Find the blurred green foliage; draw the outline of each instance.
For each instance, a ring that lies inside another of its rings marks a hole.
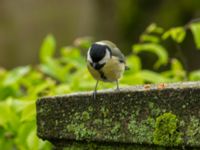
[[[44,40],[41,46],[39,58],[41,63],[36,66],[23,66],[15,68],[11,70],[0,69],[0,149],[13,150],[11,149],[24,150],[40,150],[51,149],[51,144],[43,141],[38,138],[36,134],[36,117],[35,102],[37,98],[43,96],[65,94],[73,92],[93,90],[95,84],[95,80],[91,76],[87,70],[85,57],[87,50],[93,41],[90,37],[76,39],[73,45],[61,48],[59,56],[55,54],[56,46],[56,41],[52,35],[48,35]],[[171,38],[176,45],[181,44],[187,35],[186,29],[192,32],[194,38],[194,42],[197,48],[200,48],[200,23],[196,22],[190,24],[186,27],[175,27],[165,31],[162,27],[158,27],[155,23],[149,26],[140,37],[140,42],[132,46],[132,53],[127,58],[127,64],[131,69],[125,73],[123,78],[120,81],[121,87],[129,85],[166,82],[175,82],[187,80],[200,80],[200,70],[196,70],[192,72],[186,72],[184,64],[176,58],[170,58],[166,45],[166,39]],[[140,53],[148,53],[155,55],[157,59],[153,66],[154,70],[147,70],[143,69],[143,65],[139,56]],[[98,89],[111,88],[116,84],[108,83],[101,83]],[[163,69],[160,69],[164,66],[167,66]]]

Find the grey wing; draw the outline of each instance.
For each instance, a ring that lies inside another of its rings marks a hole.
[[[125,58],[121,51],[120,50],[115,44],[110,41],[106,40],[102,40],[104,41],[99,41],[104,43],[107,44],[110,48],[113,56],[114,56],[118,57],[120,61],[125,63]]]
[[[112,55],[118,57],[120,61],[125,63],[125,58],[121,51],[116,47],[112,49],[111,48]]]
[[[114,51],[112,50],[111,50],[113,54],[111,55],[118,57],[120,62],[125,64],[125,70],[129,70],[130,68],[127,66],[126,65],[125,57],[124,56],[118,48],[116,47]]]

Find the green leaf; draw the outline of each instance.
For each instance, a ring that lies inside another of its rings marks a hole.
[[[30,149],[34,150],[38,150],[39,148],[39,140],[36,135],[36,129],[34,129],[30,131],[28,136],[27,139],[27,144],[29,148]]]
[[[123,84],[130,85],[143,84],[144,82],[144,80],[141,76],[139,72],[132,74],[134,73],[130,74],[125,72],[124,76],[120,81],[120,85]]]
[[[0,101],[3,100],[4,100],[9,97],[16,97],[20,95],[21,93],[22,92],[18,91],[19,89],[14,86],[2,86],[4,85],[0,86]]]
[[[170,80],[164,77],[160,74],[149,70],[143,70],[137,74],[140,76],[141,76],[141,79],[142,77],[144,81],[152,83],[168,82],[170,82]]]
[[[189,80],[192,81],[200,81],[200,70],[195,70],[197,71],[192,71],[189,75]]]
[[[172,59],[171,62],[171,69],[164,72],[162,72],[162,75],[168,78],[170,78],[174,81],[179,82],[177,81],[182,81],[186,79],[186,72],[183,67],[183,66],[179,60],[177,59]]]
[[[40,84],[35,87],[33,87],[29,88],[28,92],[29,96],[29,98],[34,99],[36,99],[38,95],[39,96],[44,96],[51,93],[52,90],[55,86],[55,81],[50,78],[48,78],[45,80],[46,81]]]
[[[171,60],[172,66],[172,70],[176,71],[177,70],[183,70],[183,66],[179,60],[174,58]]]
[[[133,52],[137,53],[136,54],[144,51],[151,52],[157,55],[158,57],[158,59],[154,65],[155,68],[159,68],[162,65],[166,65],[168,61],[168,54],[165,48],[158,44],[154,43],[145,43],[143,44],[139,44],[133,45]]]
[[[56,42],[53,36],[51,34],[47,36],[44,40],[40,49],[40,61],[44,63],[45,62],[50,58],[52,58],[55,52]]]
[[[19,120],[23,122],[26,121],[31,121],[35,119],[36,111],[35,101],[31,101],[27,104],[26,105],[23,109],[22,112],[20,119],[22,120]]]
[[[4,80],[3,84],[7,86],[7,85],[11,85],[14,84],[24,77],[24,75],[25,75],[31,70],[30,66],[27,66],[23,67],[18,67],[8,73]]]
[[[11,99],[8,99],[5,101],[0,102],[0,126],[2,126],[6,129],[13,130],[11,131],[16,131],[18,126],[19,126],[20,122],[19,121],[19,117],[16,111],[15,104],[15,100]]]
[[[28,135],[29,137],[30,130],[31,132],[33,128],[34,130],[35,124],[34,120],[33,122],[30,122],[22,123],[18,129],[17,134],[18,135],[15,141],[16,141],[18,149],[23,150],[28,150],[27,139]]]
[[[61,48],[61,55],[65,57],[69,57],[72,58],[70,57],[75,58],[80,58],[81,57],[80,52],[80,50],[78,48],[69,46],[68,46]]]
[[[127,66],[131,69],[128,71],[124,72],[126,73],[127,72],[127,74],[131,73],[132,75],[132,73],[140,71],[142,66],[141,67],[141,62],[140,58],[136,55],[132,55],[128,57],[126,61]]]
[[[57,87],[55,90],[55,94],[57,95],[65,93],[66,95],[66,93],[70,93],[71,92],[70,87],[68,84],[61,84],[58,86]]]
[[[178,43],[180,43],[185,39],[186,33],[185,29],[182,27],[174,27],[176,28],[172,28],[165,32],[162,37],[164,40],[170,37],[175,41]]]
[[[25,139],[29,150],[48,150],[53,149],[50,147],[52,147],[50,143],[46,141],[44,141],[38,138],[37,135],[36,131],[36,127],[35,127],[31,130],[29,130],[29,134],[27,138]]]
[[[11,116],[11,112],[12,113],[9,106],[8,106],[6,102],[0,102],[0,126],[1,126],[5,127],[7,122],[8,122]]]
[[[3,132],[0,136],[0,149],[3,150],[13,150],[15,147],[14,140],[9,139],[9,141],[7,137],[6,139],[6,136],[10,136],[11,135],[12,137],[12,133],[11,132],[3,131]]]
[[[183,80],[185,78],[186,74],[185,70],[184,70],[183,66],[179,60],[177,59],[172,59],[172,63],[171,61],[172,65],[171,68],[175,76],[178,77]]]
[[[190,26],[190,28],[192,32],[196,45],[197,48],[200,49],[200,22],[196,23],[192,23]]]
[[[164,29],[163,31],[163,28],[159,27],[154,23],[153,23],[149,25],[146,30],[147,33],[156,33],[160,34],[163,33]]]
[[[0,84],[0,100],[3,100],[7,98],[8,97],[17,97],[21,95],[22,93],[21,89],[20,88],[20,81],[31,71],[31,67],[30,66],[26,66],[24,67],[18,67],[6,73]]]
[[[66,77],[68,69],[62,66],[58,60],[54,59],[48,59],[45,64],[41,64],[40,67],[41,71],[46,74],[58,80],[63,82],[66,81],[67,78]]]
[[[142,34],[140,37],[140,41],[142,42],[146,42],[159,43],[160,41],[159,37],[152,35],[146,34]]]
[[[93,41],[91,37],[83,37],[75,39],[74,44],[76,46],[81,48],[88,49],[92,43],[92,41]]]
[[[61,55],[64,56],[60,59],[61,61],[61,62],[65,63],[70,64],[75,67],[79,68],[80,67],[84,67],[86,63],[84,62],[86,62],[84,58],[81,56],[80,49],[79,49],[75,47],[66,46],[68,47],[63,47],[61,50]]]
[[[35,70],[31,70],[31,72],[26,75],[26,78],[21,78],[23,79],[19,82],[23,85],[22,86],[28,89],[32,88],[37,86],[43,82],[44,82],[44,76],[41,71],[40,73],[39,71],[34,69]]]

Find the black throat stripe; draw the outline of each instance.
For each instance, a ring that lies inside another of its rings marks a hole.
[[[98,70],[99,70],[106,64],[104,63],[102,64],[97,64],[96,68],[93,69]]]
[[[97,71],[99,72],[101,77],[103,80],[107,80],[106,75],[105,77],[104,73],[100,70]]]
[[[121,63],[125,63],[125,61],[121,59],[119,59],[120,64]]]

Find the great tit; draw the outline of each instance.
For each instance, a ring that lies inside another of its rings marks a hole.
[[[99,41],[92,44],[87,53],[87,67],[92,76],[97,80],[94,90],[93,96],[95,100],[96,98],[97,88],[99,81],[110,82],[116,82],[117,86],[116,90],[119,90],[119,86],[118,81],[123,74],[124,70],[127,70],[128,68],[126,65],[125,58],[118,47],[113,43],[109,41]]]

